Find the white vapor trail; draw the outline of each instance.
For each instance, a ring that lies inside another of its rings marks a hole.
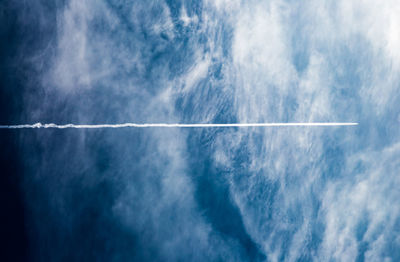
[[[135,123],[109,124],[65,124],[61,125],[52,123],[46,124],[38,123],[32,124],[10,125],[0,125],[0,129],[23,129],[44,128],[65,129],[69,128],[82,129],[92,129],[115,128],[146,128],[150,127],[165,128],[205,128],[228,127],[282,127],[305,126],[323,127],[326,126],[354,126],[359,124],[357,123],[348,122],[328,123],[317,122],[315,123],[240,123],[218,124],[193,124],[171,123],[145,123],[141,124]]]

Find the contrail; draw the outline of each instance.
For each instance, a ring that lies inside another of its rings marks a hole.
[[[68,129],[92,129],[115,128],[149,128],[153,127],[158,128],[211,128],[234,127],[284,127],[307,126],[315,127],[338,126],[353,126],[358,125],[358,123],[346,122],[339,122],[335,123],[329,122],[321,122],[309,123],[304,123],[239,123],[217,124],[195,124],[173,123],[132,123],[110,124],[60,124],[62,125],[51,123],[46,124],[38,123],[32,124],[10,125],[0,125],[0,129],[32,129],[39,128]]]

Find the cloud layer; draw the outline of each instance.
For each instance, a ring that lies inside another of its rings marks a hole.
[[[378,4],[374,1],[310,1],[306,3],[291,1],[94,1],[59,1],[51,7],[41,4],[28,4],[36,14],[52,13],[47,16],[20,16],[22,22],[37,21],[45,36],[35,38],[40,44],[33,55],[20,58],[38,72],[27,77],[24,111],[20,120],[26,123],[212,123],[359,122],[358,127],[310,128],[155,129],[60,130],[24,130],[20,135],[21,154],[24,158],[24,187],[31,228],[32,256],[39,260],[58,260],[75,259],[159,261],[195,260],[258,261],[396,261],[400,259],[399,174],[399,126],[400,34],[399,3],[393,0]]]

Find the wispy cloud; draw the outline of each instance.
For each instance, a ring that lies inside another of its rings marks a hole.
[[[32,208],[45,206],[31,216],[31,221],[40,221],[46,213],[59,241],[35,241],[41,245],[61,243],[83,228],[89,230],[99,253],[116,260],[256,260],[258,252],[270,261],[385,259],[397,260],[399,212],[398,179],[398,133],[400,63],[399,40],[399,3],[393,0],[380,3],[370,0],[297,3],[293,1],[198,1],[182,3],[178,1],[70,1],[56,5],[55,34],[47,49],[31,60],[42,81],[26,94],[25,115],[22,123],[37,123],[6,126],[0,128],[81,128],[102,130],[21,132],[25,150],[28,179],[40,193],[26,200]],[[359,122],[358,128],[301,128],[308,126],[357,125],[347,120]],[[51,257],[58,259],[63,255],[55,248]],[[277,126],[292,128],[243,128]],[[104,227],[108,230],[105,237],[99,233]],[[90,223],[84,224],[85,215],[89,216]],[[209,127],[241,127],[217,129]]]

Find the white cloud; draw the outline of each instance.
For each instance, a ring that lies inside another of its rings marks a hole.
[[[268,4],[249,2],[236,7],[226,21],[233,27],[232,52],[233,70],[228,72],[226,79],[235,79],[235,108],[238,119],[243,122],[270,121],[332,121],[344,116],[355,121],[359,118],[376,120],[377,116],[385,117],[395,104],[393,100],[398,89],[399,71],[399,53],[398,48],[400,21],[397,17],[399,3],[393,1],[382,4],[372,1],[342,1],[329,3],[317,1],[299,4],[284,4],[280,1],[273,1]],[[275,260],[286,251],[281,248],[286,244],[279,239],[280,235],[290,232],[291,238],[288,261],[296,261],[305,251],[304,246],[308,243],[312,228],[317,222],[325,225],[321,247],[311,256],[319,260],[335,259],[349,261],[357,258],[360,241],[367,241],[370,245],[365,254],[366,258],[376,259],[380,258],[399,214],[397,209],[399,196],[395,189],[399,182],[396,176],[400,169],[393,157],[399,154],[397,150],[377,149],[373,154],[367,145],[352,156],[346,152],[341,162],[332,163],[344,169],[332,177],[327,174],[325,150],[333,145],[324,145],[327,137],[340,148],[350,148],[342,143],[367,143],[350,130],[342,130],[342,136],[328,137],[335,131],[318,129],[239,130],[242,149],[233,145],[227,149],[225,144],[216,147],[216,161],[231,171],[231,193],[242,214],[247,231],[256,242],[262,246],[269,259]],[[230,168],[233,158],[244,150],[250,159],[241,163],[249,173],[243,180],[236,177],[245,175]],[[297,51],[294,45],[304,47],[305,68],[303,72],[297,71],[293,56]],[[358,240],[355,231],[366,215],[369,222],[363,240]],[[355,164],[359,160],[369,167],[360,174],[354,175]],[[302,222],[298,224],[288,222],[290,212],[295,212]],[[323,206],[317,215],[313,215],[314,201],[321,201]],[[278,189],[272,201],[269,196],[270,191],[277,183]],[[354,92],[347,96],[341,94],[350,90]],[[224,5],[217,5],[217,9],[220,13]],[[372,122],[371,131],[376,128]],[[363,116],[368,112],[374,115]]]
[[[277,1],[262,3],[255,1],[207,1],[199,18],[182,6],[178,19],[192,33],[186,43],[193,52],[183,57],[186,63],[176,75],[170,72],[171,61],[153,63],[149,58],[155,53],[165,51],[170,41],[176,40],[178,34],[168,5],[161,1],[143,5],[126,2],[126,15],[121,17],[102,2],[72,0],[59,14],[57,50],[53,65],[43,78],[46,88],[58,89],[61,93],[87,89],[95,93],[100,83],[127,100],[121,106],[118,101],[103,100],[113,105],[117,120],[173,121],[180,123],[182,114],[175,109],[177,98],[194,99],[193,120],[211,121],[222,112],[229,111],[239,122],[356,121],[360,118],[371,120],[369,141],[380,140],[374,121],[389,114],[398,92],[400,61],[400,4],[394,0],[381,3],[372,0],[323,2],[315,1],[300,4]],[[281,255],[287,255],[286,260],[295,261],[307,252],[316,260],[355,260],[361,240],[369,244],[364,256],[372,261],[381,259],[400,213],[399,202],[399,145],[382,147],[365,145],[363,130],[306,128],[279,128],[253,129],[249,128],[217,133],[210,142],[214,151],[210,153],[218,167],[227,171],[231,197],[239,209],[247,232],[271,261],[278,261]],[[141,146],[151,149],[139,160],[129,158],[120,177],[127,184],[113,209],[124,226],[136,231],[149,227],[165,256],[178,259],[181,246],[188,245],[199,252],[199,258],[205,251],[216,257],[213,242],[228,255],[230,243],[217,235],[198,209],[195,198],[195,186],[189,176],[185,130],[149,131]],[[308,250],[315,224],[323,224],[320,234],[323,242],[313,250]],[[329,162],[326,149],[337,148],[344,150],[343,157]],[[145,30],[148,38],[163,38],[152,47],[135,30]],[[106,139],[120,151],[130,146],[119,141],[120,136]],[[298,69],[294,58],[299,52],[303,56],[304,70]],[[221,79],[211,77],[214,65],[221,65]],[[361,222],[367,224],[360,241],[355,234]],[[104,31],[91,31],[90,27],[95,20],[105,27]],[[234,100],[232,108],[225,108],[220,105],[230,99]],[[208,88],[210,99],[204,99],[201,88]],[[98,118],[95,114],[83,117],[87,123]],[[339,172],[330,174],[330,165],[338,165]],[[131,174],[133,167],[143,168],[141,174]],[[147,83],[146,74],[151,74],[157,81]],[[147,12],[153,8],[159,11],[156,18]],[[138,184],[131,183],[135,175],[140,176]],[[234,168],[235,161],[240,162],[240,171]],[[374,115],[364,116],[367,110]],[[365,168],[357,171],[358,164]],[[166,222],[160,223],[162,215]]]

